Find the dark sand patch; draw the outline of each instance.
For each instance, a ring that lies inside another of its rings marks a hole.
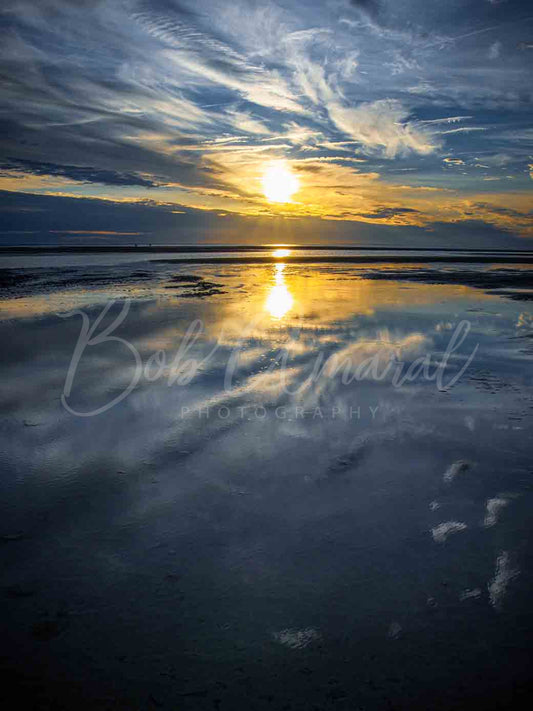
[[[68,268],[49,269],[45,268],[32,268],[0,269],[0,295],[4,298],[18,298],[32,295],[36,293],[48,293],[58,290],[67,289],[99,287],[144,282],[154,278],[154,274],[148,271],[138,270],[127,272],[117,273],[110,270],[106,272],[101,270],[92,272],[86,266],[78,269]]]
[[[447,284],[464,285],[482,289],[489,293],[493,292],[514,300],[533,300],[533,275],[531,271],[511,269],[498,269],[485,271],[460,269],[456,270],[416,269],[387,270],[366,271],[361,275],[368,279],[418,282],[433,284]]]
[[[173,289],[175,290],[188,289],[188,291],[180,291],[175,295],[181,298],[202,298],[214,295],[227,293],[221,289],[221,284],[205,280],[202,277],[193,275],[176,275],[170,278],[173,283],[164,287],[166,289]]]

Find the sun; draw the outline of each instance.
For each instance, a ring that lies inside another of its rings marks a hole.
[[[299,188],[299,180],[284,163],[276,163],[267,167],[262,178],[262,185],[264,194],[267,200],[271,202],[287,203],[291,201],[292,196]]]

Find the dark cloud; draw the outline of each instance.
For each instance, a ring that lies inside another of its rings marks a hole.
[[[489,203],[474,203],[472,206],[472,214],[475,214],[475,210],[484,210],[493,213],[514,218],[524,219],[533,218],[533,211],[523,212],[510,208],[494,206]]]
[[[418,213],[419,211],[415,209],[404,207],[382,207],[372,213],[361,215],[368,219],[386,219],[407,214],[414,213]]]
[[[311,163],[307,164],[303,163],[298,166],[298,172],[311,173],[319,173],[324,171],[324,166],[316,163]]]
[[[183,227],[190,227],[196,211],[176,205],[166,205],[148,201],[125,203],[89,198],[78,198],[0,191],[0,208],[2,231],[7,232],[17,229],[37,233],[47,237],[47,241],[58,240],[58,233],[71,234],[77,233],[85,237],[103,235],[111,231],[118,234],[123,233],[139,232],[149,234],[157,230],[163,233]],[[180,210],[180,214],[176,214],[175,210]],[[112,242],[118,242],[115,236]]]
[[[98,244],[176,244],[220,242],[240,244],[248,242],[250,233],[254,234],[259,242],[286,242],[347,244],[356,241],[362,245],[393,247],[402,244],[423,247],[494,247],[527,249],[527,241],[479,220],[470,220],[460,224],[435,223],[426,229],[404,225],[367,224],[363,222],[302,218],[295,233],[293,220],[268,217],[244,217],[226,211],[224,219],[218,218],[218,211],[200,210],[177,205],[161,204],[151,201],[128,203],[107,200],[31,194],[18,192],[0,191],[0,244]],[[409,208],[395,208],[401,212]]]
[[[52,125],[36,128],[14,118],[0,121],[0,159],[5,167],[15,162],[21,165],[35,166],[37,170],[28,170],[37,174],[61,174],[47,171],[48,166],[75,168],[67,177],[83,180],[92,180],[88,174],[77,171],[76,166],[91,166],[79,169],[106,177],[105,183],[116,185],[132,185],[152,187],[156,184],[179,183],[188,185],[222,189],[227,186],[218,177],[220,171],[215,161],[203,156],[194,160],[190,153],[176,151],[171,155],[166,155],[142,145],[137,145],[122,138],[121,134],[143,128],[138,119],[123,118],[119,116],[100,116],[93,122]],[[176,140],[186,146],[190,139],[182,138],[177,133]],[[64,110],[64,117],[70,116],[70,110],[68,106]],[[131,176],[135,177],[135,182],[128,182]],[[127,176],[121,183],[119,176]],[[149,129],[148,120],[144,128]],[[75,177],[76,172],[81,178]]]
[[[112,170],[104,170],[86,166],[61,165],[43,162],[13,159],[9,162],[0,164],[0,171],[18,171],[40,176],[44,175],[68,178],[76,181],[121,186],[139,186],[148,188],[162,186],[159,183],[135,173],[124,173]]]

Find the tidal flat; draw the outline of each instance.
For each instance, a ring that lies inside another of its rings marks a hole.
[[[152,254],[71,254],[55,256],[9,255],[3,258],[0,322],[2,383],[0,552],[3,631],[0,656],[5,690],[16,687],[19,706],[37,709],[334,710],[522,708],[531,694],[533,555],[532,418],[533,323],[530,270],[522,263],[374,263],[293,263],[282,256],[259,263],[163,261]]]

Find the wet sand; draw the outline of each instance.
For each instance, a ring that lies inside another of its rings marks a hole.
[[[0,306],[2,388],[0,545],[3,636],[0,644],[4,689],[16,689],[18,705],[38,709],[296,710],[526,708],[531,687],[533,561],[531,463],[533,316],[527,305],[486,290],[527,285],[528,273],[519,265],[513,270],[413,267],[410,276],[391,262],[383,272],[333,264],[301,265],[284,261],[273,264],[208,264],[120,263],[87,267],[63,263],[39,272],[18,264]],[[393,382],[429,353],[433,366],[441,362],[458,323],[471,325],[460,347],[450,355],[441,386],[420,374],[397,387]],[[76,308],[116,339],[86,347],[64,405],[65,383],[83,320]],[[360,366],[380,352],[395,366],[382,380]],[[88,417],[127,390],[135,371],[135,360],[132,346],[143,363],[137,386],[115,406]],[[462,369],[477,345],[474,357],[453,387],[445,386]],[[188,328],[197,319],[203,328],[187,341]],[[114,325],[128,298],[127,317]],[[17,273],[27,277],[17,294]],[[314,371],[320,353],[327,367]]]

